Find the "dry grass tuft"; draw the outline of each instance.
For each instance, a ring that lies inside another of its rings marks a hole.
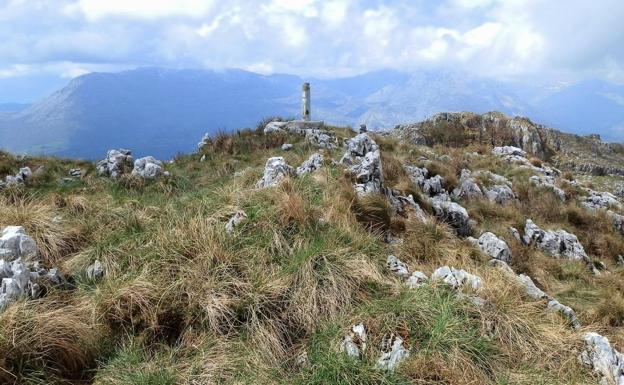
[[[352,206],[352,210],[359,222],[370,231],[376,233],[381,234],[386,232],[391,228],[392,222],[393,212],[392,208],[388,202],[386,197],[380,194],[368,194],[368,195],[357,197]]]
[[[92,319],[88,308],[66,303],[32,301],[14,304],[7,309],[0,317],[0,378],[4,377],[5,384],[17,379],[24,368],[36,371],[41,370],[55,376],[80,380],[85,374],[85,370],[93,367],[98,356],[105,347],[106,329]]]

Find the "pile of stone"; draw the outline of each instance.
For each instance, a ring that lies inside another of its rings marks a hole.
[[[594,210],[615,208],[619,208],[621,205],[616,196],[608,192],[600,192],[588,189],[588,195],[584,197],[580,204],[588,210]]]
[[[20,185],[24,184],[26,180],[32,176],[33,174],[29,167],[24,167],[19,169],[19,171],[14,175],[9,175],[5,176],[4,180],[0,180],[0,188]]]
[[[474,173],[475,175],[487,175],[499,183],[489,187],[484,186],[480,187],[470,170],[463,169],[460,178],[460,184],[452,193],[453,197],[457,199],[479,199],[485,196],[489,200],[501,204],[506,204],[516,199],[516,197],[511,187],[511,183],[505,178],[499,175],[492,173],[484,174]]]
[[[427,168],[423,167],[408,166],[403,167],[412,181],[426,194],[430,196],[434,196],[440,194],[445,193],[445,190],[443,189],[444,179],[441,175],[436,175],[429,178],[429,172]]]
[[[320,121],[314,121],[297,120],[288,122],[278,121],[273,121],[266,124],[263,130],[265,134],[278,133],[290,133],[304,136],[305,139],[312,144],[322,148],[332,149],[337,147],[337,141],[334,133],[324,128],[324,122]]]
[[[572,327],[576,329],[580,328],[581,324],[573,309],[567,306],[562,304],[557,300],[553,298],[537,287],[529,276],[525,274],[516,275],[506,262],[498,259],[492,259],[489,264],[491,266],[499,268],[507,274],[515,279],[523,288],[527,296],[528,296],[536,300],[542,300],[547,301],[546,308],[549,310],[557,312],[564,316]]]
[[[98,162],[96,166],[98,174],[102,176],[110,177],[114,179],[118,178],[133,167],[133,158],[130,150],[120,149],[114,149],[108,151],[105,159]]]
[[[131,175],[145,179],[154,179],[161,176],[167,176],[168,172],[164,171],[162,162],[158,160],[151,156],[140,158],[135,160],[133,169]]]
[[[60,285],[66,281],[55,267],[49,270],[41,268],[38,262],[32,260],[37,256],[38,250],[35,241],[27,235],[23,227],[17,226],[8,226],[3,229],[0,239],[0,277],[1,281],[0,292],[0,310],[4,309],[11,303],[21,299],[30,298],[35,299],[41,297],[43,291],[39,283],[43,280],[51,284]]]
[[[287,177],[294,177],[308,173],[313,173],[321,168],[323,161],[323,155],[319,153],[314,153],[296,169],[286,163],[285,159],[282,157],[272,157],[267,160],[262,178],[256,183],[256,188],[264,188],[277,186],[279,183]]]
[[[362,133],[346,141],[347,149],[340,162],[350,166],[349,170],[354,177],[355,181],[354,188],[358,194],[379,193],[381,191],[383,180],[380,151],[374,140],[369,137],[367,133]]]

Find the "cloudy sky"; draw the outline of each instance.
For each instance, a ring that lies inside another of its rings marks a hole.
[[[538,78],[553,81],[572,81],[585,78],[599,78],[624,83],[624,0],[507,0],[201,0],[0,0],[0,87],[23,85],[34,93],[53,79],[67,79],[91,71],[111,71],[144,66],[158,66],[188,68],[241,68],[264,73],[289,73],[327,77],[355,74],[383,68],[406,69],[449,67],[496,78]]]

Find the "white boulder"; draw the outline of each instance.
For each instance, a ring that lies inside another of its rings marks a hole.
[[[296,175],[295,169],[286,163],[283,157],[272,157],[267,160],[265,167],[263,176],[256,184],[256,188],[262,188],[273,187],[277,185],[284,179],[287,177],[291,177]]]

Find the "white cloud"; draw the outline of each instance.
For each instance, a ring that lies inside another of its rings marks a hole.
[[[0,0],[0,66],[3,76],[17,76],[15,65],[29,65],[34,72],[53,63],[73,63],[74,71],[91,70],[95,64],[120,66],[135,65],[191,67],[239,67],[264,72],[282,72],[324,76],[351,74],[384,68],[405,70],[424,66],[447,66],[495,77],[530,76],[578,78],[592,76],[610,79],[624,79],[624,46],[621,42],[624,26],[620,19],[624,11],[622,0],[605,0],[589,3],[583,0],[569,0],[564,12],[547,0],[443,0],[439,2],[404,0],[233,0],[219,2],[212,0],[4,0]],[[53,67],[67,74],[73,74],[67,68]]]
[[[190,17],[199,17],[205,15],[210,9],[212,4],[212,0],[103,0],[80,0],[76,3],[72,4],[65,9],[69,13],[80,12],[90,20],[97,20],[109,16],[122,16],[134,18],[142,18],[149,19],[181,16]]]

